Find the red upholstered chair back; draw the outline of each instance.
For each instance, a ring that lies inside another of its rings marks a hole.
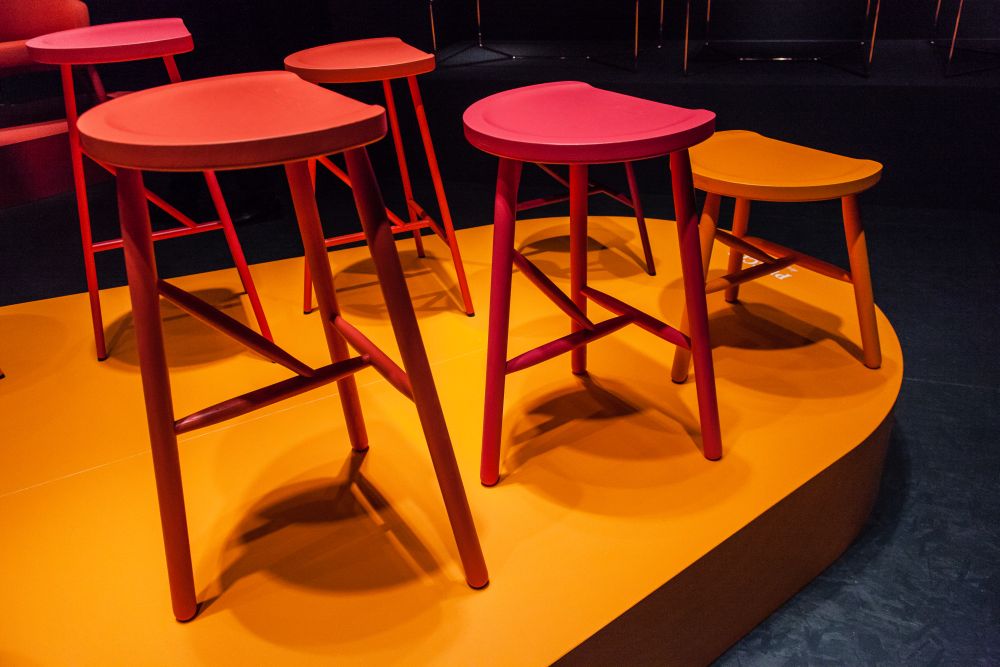
[[[79,0],[1,0],[0,5],[0,76],[35,67],[24,45],[27,39],[52,32],[80,27],[89,25],[89,12],[85,3]]]

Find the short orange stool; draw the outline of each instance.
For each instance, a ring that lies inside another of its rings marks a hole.
[[[174,614],[178,620],[191,620],[198,610],[191,558],[176,436],[230,419],[336,381],[352,447],[357,451],[368,450],[367,436],[354,374],[371,366],[415,404],[469,585],[478,588],[487,585],[488,576],[435,385],[381,197],[364,145],[380,140],[386,134],[385,110],[315,87],[284,71],[248,73],[184,82],[134,93],[100,105],[80,116],[79,128],[84,148],[98,160],[115,167],[126,264]],[[142,170],[191,171],[239,169],[284,164],[307,261],[311,267],[331,363],[317,368],[310,367],[260,334],[158,276],[142,175]],[[311,158],[344,152],[355,201],[403,362],[402,369],[345,318],[339,310],[308,167]],[[291,377],[175,419],[159,309],[161,297],[290,371]],[[349,354],[348,343],[358,354]]]
[[[793,264],[853,284],[859,321],[864,364],[873,369],[881,366],[881,354],[866,243],[856,196],[875,185],[881,177],[882,165],[874,161],[850,158],[769,138],[754,132],[737,130],[719,132],[701,144],[690,149],[694,186],[708,193],[699,224],[703,260],[706,271],[715,239],[730,247],[727,275],[706,282],[707,292],[725,291],[726,302],[737,302],[740,284],[763,277]],[[849,271],[802,253],[763,239],[747,237],[751,201],[792,202],[813,202],[840,198],[850,267]],[[721,197],[735,197],[735,209],[731,233],[716,228]],[[689,351],[677,348],[671,378],[682,383],[688,375]]]
[[[434,71],[436,63],[434,55],[419,50],[394,37],[386,37],[335,43],[303,50],[288,56],[284,62],[286,69],[313,83],[330,84],[381,82],[407,206],[407,221],[387,210],[394,234],[413,232],[419,257],[424,257],[421,230],[428,227],[448,245],[454,266],[465,312],[470,316],[475,313],[433,144],[416,76]],[[440,225],[415,200],[404,150],[392,88],[392,80],[403,78],[407,81],[441,217]],[[327,157],[320,157],[317,161],[347,185],[352,186],[348,174]],[[363,240],[363,234],[355,233],[326,239],[327,248]],[[305,281],[304,311],[311,311],[311,291],[307,265]]]

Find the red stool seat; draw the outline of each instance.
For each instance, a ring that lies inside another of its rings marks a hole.
[[[306,80],[318,83],[352,83],[381,81],[424,74],[435,70],[435,56],[410,46],[395,36],[334,43],[303,50],[286,57],[284,63],[287,70],[294,72]]]
[[[660,156],[695,145],[713,135],[715,114],[708,111],[686,109],[595,88],[585,83],[568,81],[535,85],[498,93],[473,104],[464,113],[465,134],[470,143],[488,153],[521,161],[562,164],[625,162]]]
[[[100,105],[81,117],[79,127],[86,151],[97,160],[138,169],[166,171],[218,170],[277,164],[335,153],[375,142],[387,133],[384,110],[317,87],[286,71],[248,73],[188,81],[138,92]]]
[[[32,58],[37,62],[51,64],[94,64],[120,62],[164,57],[192,51],[194,47],[192,36],[180,18],[163,18],[115,23],[72,29],[48,34],[28,40],[26,46]]]

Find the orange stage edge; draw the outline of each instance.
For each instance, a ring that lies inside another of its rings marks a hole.
[[[832,562],[861,530],[876,495],[904,365],[899,343],[883,313],[877,313],[884,361],[878,371],[862,366],[857,316],[851,285],[792,267],[742,287],[738,306],[713,293],[708,299],[723,438],[723,459],[714,463],[701,456],[694,382],[671,383],[672,346],[633,326],[589,346],[590,377],[574,377],[564,356],[507,377],[500,484],[486,489],[477,481],[483,408],[487,316],[465,317],[446,244],[425,235],[428,258],[419,259],[409,238],[397,241],[490,572],[490,587],[477,592],[466,585],[413,405],[372,370],[357,375],[372,447],[366,454],[352,454],[334,385],[179,438],[200,615],[183,625],[172,618],[126,287],[102,291],[111,359],[95,361],[86,293],[0,308],[0,493],[0,664],[325,664],[547,665],[656,590],[671,612],[659,619],[664,655],[680,665],[710,661]],[[675,224],[647,220],[659,275],[647,276],[633,218],[590,217],[589,283],[676,324],[683,304]],[[176,414],[183,415],[290,374],[163,302]],[[301,315],[301,257],[251,267],[276,341],[308,364],[321,364],[327,352],[315,315]],[[351,248],[330,253],[342,310],[375,344],[397,355],[367,249]],[[570,331],[569,320],[521,275],[514,275],[509,348],[511,356]],[[568,284],[568,219],[551,218],[518,222],[516,247],[560,286]],[[178,278],[174,282],[254,327],[235,269]],[[474,301],[488,304],[491,226],[458,231]],[[726,252],[717,245],[708,279],[726,273]]]

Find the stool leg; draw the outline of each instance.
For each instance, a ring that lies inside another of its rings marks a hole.
[[[94,250],[93,245],[82,150],[77,125],[77,111],[72,66],[63,64],[60,69],[68,129],[68,136],[76,202],[84,256],[85,273],[91,311],[97,358],[102,361],[108,357],[104,331]]]
[[[718,194],[708,193],[704,205],[699,224],[699,235],[703,272],[707,278],[714,242],[721,199]],[[682,383],[686,381],[689,371],[691,355],[690,351],[681,347],[676,347],[672,366],[671,377],[675,383]],[[689,330],[689,320],[686,306],[682,315],[680,329],[685,332]]]
[[[865,366],[875,369],[881,366],[881,350],[876,318],[867,248],[856,196],[852,195],[842,198],[843,219],[849,260],[863,347],[863,358]]]
[[[696,387],[703,444],[703,453],[706,458],[714,460],[722,456],[721,438],[712,353],[708,323],[705,284],[689,155],[687,149],[670,154],[672,185],[676,215],[686,304],[689,320],[693,362],[696,375]]]
[[[304,260],[304,269],[303,274],[304,282],[303,295],[304,293],[303,304],[303,313],[308,314],[312,312],[312,295],[313,289],[311,275],[308,262]],[[308,166],[311,183],[315,197],[316,183],[317,161],[313,159],[308,161]]]
[[[385,207],[365,149],[346,151],[348,171],[354,185],[353,193],[404,366],[412,386],[414,400],[469,585],[476,589],[488,584],[488,574],[455,456],[401,265]]]
[[[748,230],[750,210],[750,200],[743,198],[736,198],[732,226],[732,234],[741,238],[745,236]],[[742,268],[743,254],[734,249],[730,249],[727,270],[727,274],[735,273]],[[733,285],[725,289],[724,296],[725,300],[730,303],[737,303],[739,292],[739,285]]]
[[[312,274],[323,327],[331,357],[334,362],[348,359],[350,355],[346,342],[333,325],[333,320],[339,313],[334,287],[333,277],[326,251],[322,229],[310,179],[307,162],[301,161],[284,165],[292,196],[293,203],[307,262]],[[350,440],[354,451],[364,451],[368,450],[368,441],[355,379],[352,375],[337,382]]]
[[[570,181],[570,260],[571,278],[570,297],[585,316],[587,312],[587,300],[582,291],[587,282],[587,240],[589,185],[588,176],[588,164],[571,164],[569,177]],[[571,371],[576,375],[586,375],[587,351],[585,344],[571,350]],[[583,327],[574,320],[571,323],[571,332],[581,331]]]
[[[242,248],[234,227],[227,205],[224,199],[215,173],[211,171],[205,171],[204,177],[225,236],[226,241],[233,259],[242,284],[250,302],[261,334],[269,340],[273,340],[259,297]]]
[[[140,172],[122,168],[117,173],[118,199],[125,259],[152,454],[173,611],[178,621],[190,620],[198,612],[192,567],[170,385],[160,315],[157,273],[147,206]]]
[[[470,316],[474,315],[474,309],[468,284],[454,229],[453,222],[430,133],[425,110],[416,77],[410,75],[407,79],[424,148],[435,191],[436,198],[442,217],[442,223],[453,262],[466,313]]]
[[[647,227],[642,206],[632,163],[626,161],[625,166],[629,189],[644,255],[647,274],[653,276],[656,274]]]
[[[482,449],[481,456],[481,483],[486,486],[493,486],[499,481],[499,477],[503,408],[506,370],[514,244],[514,230],[517,207],[517,193],[523,163],[501,157],[499,164],[495,200],[489,322]]]
[[[413,223],[418,221],[417,215],[410,203],[415,200],[406,160],[404,147],[399,126],[398,117],[390,80],[382,80],[383,88],[387,106],[389,123],[404,191],[409,222]],[[418,256],[425,257],[425,253],[420,230],[414,230],[413,234]]]

